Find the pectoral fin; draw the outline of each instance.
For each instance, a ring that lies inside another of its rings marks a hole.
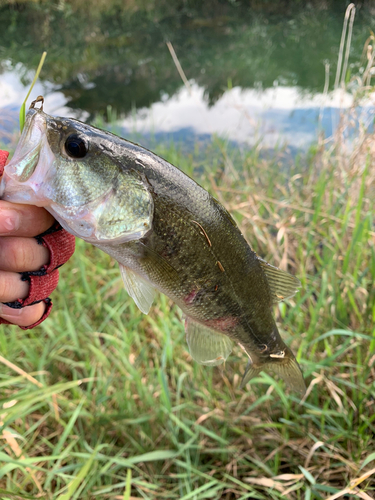
[[[226,335],[217,332],[189,318],[187,318],[185,326],[186,328],[186,338],[191,356],[197,363],[208,366],[216,366],[222,364],[227,358],[231,352],[233,343]]]
[[[278,268],[273,266],[264,260],[258,257],[258,259],[266,275],[269,286],[271,291],[273,302],[276,303],[283,300],[291,297],[295,295],[295,294],[301,286],[301,282],[294,276]]]
[[[130,269],[126,267],[119,263],[122,278],[126,289],[128,293],[134,300],[139,309],[145,314],[148,314],[149,311],[155,296],[155,289],[145,280],[135,273]]]

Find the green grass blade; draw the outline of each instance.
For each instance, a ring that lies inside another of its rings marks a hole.
[[[92,465],[97,453],[98,446],[93,452],[88,460],[81,469],[77,475],[71,482],[68,486],[68,491],[57,498],[57,500],[70,500],[80,485],[87,475]]]
[[[20,110],[19,118],[20,126],[20,130],[22,134],[22,132],[24,127],[25,121],[25,107],[26,99],[22,104]]]
[[[130,468],[128,469],[127,470],[126,485],[124,493],[123,500],[130,500],[131,492],[132,471]]]
[[[316,483],[315,479],[310,472],[305,469],[304,467],[300,466],[299,467],[299,468],[307,480],[313,485]]]
[[[44,63],[47,53],[45,50],[42,55],[38,66],[33,80],[25,99],[21,106],[19,119],[20,123],[20,130],[22,134],[25,122],[25,110],[27,99],[28,99],[33,88],[38,78]]]
[[[362,469],[372,461],[374,461],[375,459],[375,452],[374,452],[369,455],[368,455],[361,465],[360,470]]]

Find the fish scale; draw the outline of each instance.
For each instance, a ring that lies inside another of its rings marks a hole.
[[[260,259],[246,241],[235,222],[225,208],[197,183],[171,164],[142,147],[73,119],[51,117],[38,108],[28,112],[24,130],[12,161],[6,166],[1,185],[2,198],[19,203],[34,203],[47,209],[67,231],[95,245],[118,261],[126,289],[143,312],[147,313],[158,290],[170,297],[186,314],[185,324],[188,344],[193,358],[199,363],[214,366],[225,361],[231,352],[233,340],[247,353],[250,360],[243,379],[243,385],[263,370],[273,370],[293,389],[302,393],[305,389],[302,373],[293,354],[281,338],[272,314],[272,304],[281,299],[295,295],[300,282],[294,277]]]

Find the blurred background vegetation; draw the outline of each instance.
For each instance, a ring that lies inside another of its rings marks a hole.
[[[172,41],[186,75],[204,88],[209,103],[215,102],[229,86],[245,88],[267,88],[276,85],[289,85],[312,91],[322,91],[324,86],[324,61],[329,61],[334,76],[346,2],[340,1],[246,1],[227,0],[131,1],[42,0],[18,1],[0,0],[0,68],[17,68],[26,83],[30,80],[29,70],[35,70],[42,51],[47,50],[48,55],[41,77],[63,93],[70,109],[89,111],[91,119],[98,113],[106,113],[108,104],[120,114],[149,105],[167,95],[172,96],[181,85],[181,81],[165,44],[168,40]],[[375,13],[375,1],[357,4],[356,28],[353,34],[350,63],[351,73],[360,67],[364,41],[370,35],[371,23],[368,18]]]

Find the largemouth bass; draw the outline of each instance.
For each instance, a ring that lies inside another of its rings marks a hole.
[[[304,393],[305,385],[300,368],[292,352],[282,340],[272,315],[272,305],[278,301],[294,295],[300,284],[297,278],[267,263],[256,255],[225,208],[197,183],[171,164],[147,150],[117,136],[72,119],[51,116],[36,108],[34,102],[26,117],[25,127],[11,162],[6,166],[0,187],[1,198],[10,202],[30,204],[43,207],[51,213],[67,231],[98,247],[118,261],[125,287],[143,313],[148,313],[157,289],[172,299],[186,315],[185,323],[187,342],[193,359],[202,364],[214,366],[224,362],[231,352],[233,340],[247,353],[249,360],[243,379],[243,385],[263,370],[272,370],[282,377],[291,389]]]

